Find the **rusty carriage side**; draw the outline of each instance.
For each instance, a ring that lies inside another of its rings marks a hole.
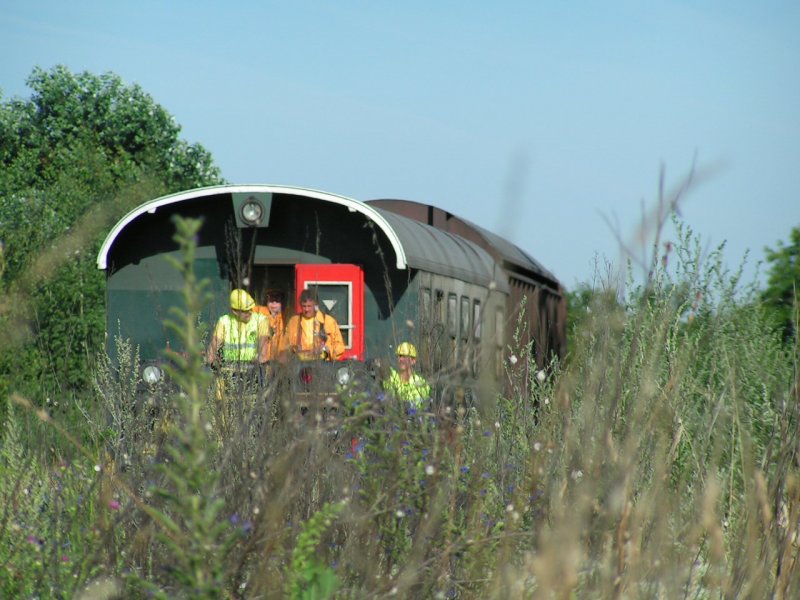
[[[416,220],[471,241],[489,253],[502,270],[505,281],[509,285],[505,314],[496,317],[502,319],[503,345],[510,344],[517,333],[520,346],[530,346],[539,368],[547,368],[554,359],[563,359],[566,353],[566,318],[567,304],[564,289],[554,275],[524,251],[504,238],[480,226],[437,207],[412,201],[395,199],[367,200],[367,204]],[[500,364],[499,357],[492,361],[496,365]],[[496,330],[502,329],[499,323]]]

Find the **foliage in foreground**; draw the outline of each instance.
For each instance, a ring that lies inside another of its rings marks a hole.
[[[0,394],[22,393],[40,403],[91,390],[91,360],[102,348],[105,332],[103,275],[96,267],[95,258],[103,238],[113,223],[133,207],[162,194],[221,182],[219,171],[208,152],[200,144],[190,144],[179,138],[180,128],[172,116],[137,85],[127,85],[114,74],[73,73],[59,65],[50,70],[34,69],[27,82],[32,92],[30,99],[0,99],[0,290],[0,335],[5,342],[0,350]],[[61,402],[61,415],[69,408]]]
[[[653,598],[792,598],[800,593],[797,538],[800,512],[797,345],[788,350],[750,295],[735,293],[736,276],[723,271],[715,254],[704,264],[686,232],[669,271],[657,270],[644,287],[629,287],[625,303],[593,304],[579,329],[570,359],[547,374],[537,370],[529,348],[508,348],[506,374],[511,394],[476,407],[438,404],[418,413],[377,392],[369,381],[356,382],[345,394],[338,415],[322,405],[302,416],[285,392],[269,387],[264,394],[244,393],[220,404],[211,396],[198,354],[174,358],[181,394],[141,389],[141,382],[118,375],[135,372],[136,350],[120,345],[124,355],[98,372],[96,393],[115,426],[104,428],[105,418],[86,410],[81,454],[45,413],[11,412],[0,457],[0,593],[8,597],[66,597],[277,598],[445,597],[462,598]],[[185,261],[187,312],[174,315],[175,325],[196,347],[195,316],[203,292]],[[184,229],[180,240],[191,257],[191,229]],[[57,429],[41,446],[32,433]]]

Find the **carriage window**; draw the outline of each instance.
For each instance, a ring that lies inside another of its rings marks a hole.
[[[419,321],[423,324],[428,324],[431,320],[431,292],[430,288],[422,288],[420,295],[420,310]]]
[[[437,289],[435,292],[435,300],[434,313],[432,316],[432,320],[437,323],[443,323],[443,297],[444,295],[442,291]]]
[[[453,338],[457,337],[458,327],[457,329],[458,321],[457,309],[458,307],[456,294],[450,293],[448,295],[447,310],[447,326],[449,335]]]
[[[468,339],[470,331],[470,299],[465,296],[461,296],[460,319],[460,334],[463,339]]]
[[[353,322],[352,297],[352,282],[312,282],[313,285],[306,286],[316,288],[322,311],[335,318],[339,326],[346,348],[352,348],[351,334],[354,327]]]
[[[495,314],[495,366],[496,376],[498,379],[502,378],[504,369],[503,360],[504,317],[503,308],[498,308]]]
[[[479,300],[473,300],[473,335],[475,340],[481,340],[481,304]]]

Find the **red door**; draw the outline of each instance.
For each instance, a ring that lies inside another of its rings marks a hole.
[[[297,264],[295,268],[296,290],[308,289],[316,288],[320,309],[334,317],[338,322],[346,347],[343,359],[364,359],[364,278],[362,269],[358,265],[348,264]],[[299,313],[299,304],[295,298],[295,311]]]

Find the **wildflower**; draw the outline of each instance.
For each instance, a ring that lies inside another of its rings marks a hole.
[[[533,444],[533,448],[535,452],[536,452],[540,451],[542,446],[540,442],[536,442]]]
[[[461,473],[465,474],[469,472],[469,466],[463,466],[459,468]]]
[[[514,508],[513,504],[509,503],[506,507],[506,512],[510,512],[509,513],[513,512]]]
[[[511,364],[511,365],[515,365],[518,361],[517,355],[511,354],[508,359]]]
[[[536,377],[539,382],[542,383],[545,381],[546,377],[545,371],[544,370],[540,370],[536,373]]]
[[[575,481],[576,481],[580,480],[583,476],[583,474],[581,470],[573,470],[571,474],[571,478]]]
[[[427,465],[425,469],[425,473],[429,476],[433,475],[435,473],[435,469],[434,466],[431,465]]]
[[[483,435],[486,437],[490,437],[492,436],[492,432],[489,430],[485,431],[484,430]]]
[[[229,521],[231,525],[236,525],[238,524],[240,520],[238,515],[237,514],[233,514],[229,517]]]
[[[109,503],[109,508],[114,511],[119,510],[120,506],[120,504],[118,500],[111,500]]]
[[[499,421],[496,421],[494,424],[494,425],[496,429],[500,429],[501,425],[500,425]]]
[[[405,513],[401,510],[398,509],[395,514],[396,514],[397,519],[402,518],[405,516]]]
[[[550,404],[550,400],[549,397],[544,397],[543,402],[546,406]]]
[[[101,470],[101,466],[99,464],[95,464],[97,465],[94,465],[94,471],[99,473]]]

